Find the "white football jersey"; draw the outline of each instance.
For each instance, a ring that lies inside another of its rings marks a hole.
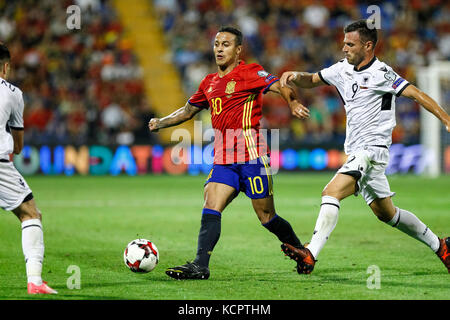
[[[10,128],[18,130],[23,130],[24,126],[23,121],[23,116],[24,104],[22,91],[5,80],[0,77],[0,159],[9,159],[9,155],[13,152],[14,143],[11,134],[6,131],[6,125],[8,124]]]
[[[349,64],[347,59],[343,59],[331,66],[320,71],[319,75],[322,81],[329,85],[334,85],[343,101],[346,112],[346,137],[344,148],[346,154],[350,154],[370,145],[390,147],[392,140],[392,131],[396,124],[395,115],[395,100],[409,84],[406,80],[400,77],[393,69],[383,62],[374,57],[369,63],[357,71],[354,65]]]

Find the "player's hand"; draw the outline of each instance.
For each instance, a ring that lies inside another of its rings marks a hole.
[[[284,87],[290,83],[296,80],[298,76],[298,72],[294,71],[288,71],[283,73],[280,79],[280,83],[281,87]]]
[[[447,132],[450,132],[450,119],[447,119],[444,123],[444,124],[446,128]]]
[[[309,109],[297,101],[295,100],[289,104],[289,106],[291,109],[291,111],[292,115],[300,119],[305,119],[309,118],[310,114]]]
[[[152,118],[148,123],[148,127],[151,133],[152,132],[158,132],[158,131],[160,128],[160,119],[158,118]]]

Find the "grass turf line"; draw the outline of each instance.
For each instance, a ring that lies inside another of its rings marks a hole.
[[[316,268],[311,275],[299,275],[294,271],[295,264],[281,253],[280,244],[276,237],[261,226],[252,209],[250,201],[244,194],[240,194],[223,213],[221,237],[211,258],[211,278],[206,281],[176,281],[166,276],[163,270],[194,259],[203,201],[203,185],[205,176],[164,176],[72,177],[58,177],[38,176],[26,178],[42,212],[46,248],[43,272],[43,278],[60,293],[55,296],[27,296],[25,268],[21,245],[21,234],[19,221],[12,213],[4,212],[1,218],[0,275],[0,299],[153,299],[157,300],[234,299],[304,300],[309,299],[446,299],[450,296],[449,275],[442,264],[430,249],[399,231],[377,220],[361,197],[350,197],[342,202],[338,224],[320,255]],[[321,191],[332,174],[279,174],[274,177],[274,194],[277,213],[289,221],[303,243],[309,241],[319,209]],[[394,198],[395,205],[413,212],[439,236],[450,235],[450,218],[448,214],[450,178],[446,176],[430,179],[407,175],[390,177],[391,189],[398,193]],[[134,274],[126,269],[122,256],[125,245],[134,238],[148,238],[156,244],[160,252],[160,263],[153,272],[146,274]],[[367,289],[367,267],[377,265],[381,271],[381,289]],[[67,280],[72,275],[66,272],[70,265],[77,265],[81,271],[81,290],[67,289]]]

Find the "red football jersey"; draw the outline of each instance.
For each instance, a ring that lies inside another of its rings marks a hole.
[[[242,61],[227,75],[221,77],[216,73],[207,75],[202,81],[197,91],[188,101],[191,105],[202,108],[210,108],[213,129],[215,130],[214,153],[214,164],[228,164],[253,160],[268,153],[268,146],[260,131],[260,120],[262,116],[262,95],[268,91],[271,85],[280,79],[265,71],[261,66],[255,63],[249,64]]]

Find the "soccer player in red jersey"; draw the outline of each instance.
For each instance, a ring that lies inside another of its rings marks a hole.
[[[295,91],[289,87],[281,88],[277,78],[267,72],[258,64],[248,64],[238,59],[242,49],[242,34],[238,29],[231,27],[222,27],[216,35],[214,43],[214,51],[218,72],[206,76],[202,81],[197,91],[188,101],[184,107],[161,119],[154,118],[149,121],[149,129],[152,131],[177,125],[191,119],[196,114],[204,109],[209,109],[211,113],[212,125],[215,131],[214,154],[214,164],[205,184],[203,209],[198,241],[197,255],[194,261],[177,267],[167,269],[166,274],[176,279],[208,279],[210,275],[209,266],[210,255],[220,236],[221,226],[221,214],[228,204],[242,191],[251,199],[253,207],[262,225],[277,236],[280,241],[291,245],[307,253],[291,226],[288,222],[276,214],[274,206],[271,171],[268,157],[269,151],[266,143],[259,131],[262,112],[262,94],[270,91],[280,94],[287,102],[294,116],[304,119],[309,117],[309,110],[298,101]]]

